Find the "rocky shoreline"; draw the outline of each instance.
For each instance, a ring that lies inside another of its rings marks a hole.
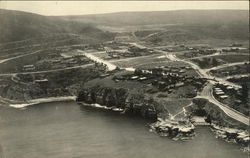
[[[185,118],[179,119],[180,120],[171,119],[170,114],[167,109],[162,109],[162,104],[151,98],[149,98],[145,95],[138,93],[133,93],[125,88],[114,88],[110,87],[94,86],[95,87],[84,88],[79,94],[76,100],[77,102],[84,103],[85,106],[89,106],[111,110],[116,111],[123,113],[130,114],[139,115],[143,117],[152,119],[157,122],[150,125],[150,131],[156,132],[161,136],[169,137],[174,140],[188,140],[192,139],[195,135],[195,127],[190,117],[197,115],[202,115],[209,118],[203,124],[210,125],[212,130],[215,131],[216,137],[221,137],[216,133],[224,132],[225,134],[223,138],[231,139],[230,134],[229,134],[232,128],[241,128],[246,130],[246,127],[240,125],[236,122],[232,120],[228,121],[222,121],[228,117],[220,110],[206,100],[198,99],[194,99],[192,106],[185,109]],[[245,130],[239,130],[236,135],[235,140],[238,143],[244,146],[248,145],[249,141],[249,134],[245,132],[245,137],[241,136],[239,131],[243,132]]]
[[[193,139],[193,138],[195,135],[194,129],[195,129],[194,125],[191,123],[187,121],[180,122],[178,121],[171,120],[165,119],[165,120],[158,118],[158,120],[157,122],[150,125],[151,130],[156,132],[161,136],[169,137],[170,138],[176,141],[177,140],[188,140]]]
[[[192,139],[195,137],[195,126],[189,121],[179,121],[167,119],[163,119],[159,117],[157,117],[157,121],[156,122],[149,125],[150,129],[150,131],[158,133],[159,135],[164,137],[168,137],[175,141],[180,140],[184,141]],[[217,139],[222,139],[228,142],[240,144],[242,147],[242,151],[246,152],[250,152],[249,145],[250,142],[249,137],[249,132],[246,130],[239,129],[226,127],[219,125],[214,124],[216,123],[211,123],[210,126],[215,135]],[[41,103],[45,103],[61,101],[71,101],[80,100],[75,96],[63,96],[61,97],[54,97],[42,98],[30,100],[24,103],[18,103],[20,104],[14,103],[15,104],[11,103],[9,105],[10,107],[19,108],[24,108],[27,106],[33,105]],[[125,106],[121,107],[113,106],[109,106],[101,105],[97,103],[91,103],[91,104],[77,101],[81,104],[81,105],[110,110],[122,113],[123,114],[127,113],[138,114],[133,109],[129,109],[129,108]],[[142,115],[144,113],[139,113],[139,114],[145,117],[150,116],[148,115]],[[148,117],[151,118],[152,120],[152,117]],[[157,115],[157,113],[154,114]]]
[[[178,121],[158,118],[156,122],[149,125],[150,129],[151,132],[155,132],[159,134],[161,136],[168,137],[176,141],[179,140],[184,140],[182,141],[193,139],[193,138],[195,135],[194,129],[195,129],[194,125],[191,122],[187,121]],[[91,107],[101,109],[110,110],[114,111],[119,112],[122,114],[134,114],[131,110],[121,109],[123,108],[118,108],[114,106],[109,106],[101,105],[96,103],[90,104],[82,102],[77,102],[83,106]]]
[[[226,141],[232,143],[236,143],[241,145],[242,147],[243,152],[247,152],[250,153],[250,149],[249,146],[250,142],[249,131],[239,129],[231,128],[220,126],[213,124],[211,124],[211,130],[215,133],[216,137],[216,138],[225,140]]]
[[[163,137],[167,137],[175,141],[185,141],[192,140],[195,136],[195,128],[194,124],[189,121],[180,121],[167,119],[163,119],[158,117],[156,122],[149,125],[149,130],[150,132],[154,132],[158,134]],[[236,143],[242,146],[242,148],[241,148],[243,152],[250,152],[249,147],[249,133],[247,130],[232,128],[222,126],[211,123],[209,126],[211,130],[215,135],[216,138],[225,140],[225,141],[229,142]],[[95,104],[89,104],[81,102],[80,104],[84,106],[88,106],[92,107],[115,111],[119,112],[123,114],[128,113],[132,112],[131,111],[113,106],[111,107],[98,104],[94,103]]]

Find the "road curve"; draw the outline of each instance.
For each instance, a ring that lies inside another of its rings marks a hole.
[[[239,85],[234,84],[230,82],[228,82],[220,78],[213,77],[206,73],[208,72],[202,69],[197,65],[189,61],[180,59],[178,58],[174,55],[168,52],[167,52],[160,50],[160,52],[165,53],[167,58],[170,60],[175,61],[181,61],[186,63],[190,65],[201,77],[205,78],[210,79],[208,85],[204,87],[203,93],[199,96],[198,97],[207,99],[212,103],[216,105],[225,112],[228,116],[232,118],[249,126],[249,117],[244,115],[241,113],[221,103],[215,99],[212,93],[213,92],[211,84],[212,86],[213,84],[217,83],[211,80],[218,80],[219,82],[228,84],[234,87],[239,87]],[[231,66],[231,65],[240,64],[238,63],[234,63],[230,64],[227,64]],[[242,62],[241,63],[242,65]]]
[[[214,86],[210,83],[208,83],[204,88],[200,95],[195,98],[202,98],[206,99],[212,103],[216,105],[221,109],[229,116],[234,119],[247,125],[249,125],[249,118],[243,114],[228,106],[216,100],[213,95],[212,86]]]

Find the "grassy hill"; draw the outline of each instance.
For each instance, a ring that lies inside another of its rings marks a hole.
[[[201,24],[205,25],[212,24],[223,24],[221,23],[228,24],[233,22],[242,23],[248,23],[249,14],[247,10],[179,10],[175,11],[163,11],[141,12],[123,12],[104,14],[89,15],[69,16],[61,16],[61,18],[70,21],[77,21],[96,24],[109,25],[141,25],[164,24]]]
[[[142,31],[139,26],[147,26],[147,28],[153,28],[158,26],[165,31],[162,32],[144,40],[155,41],[178,41],[197,40],[211,38],[217,39],[244,40],[249,40],[249,12],[246,10],[178,10],[176,11],[165,11],[143,12],[124,12],[104,14],[92,15],[65,16],[59,18],[69,21],[90,23],[99,26],[121,27],[132,26],[137,27],[139,31]],[[136,35],[141,34],[138,31]]]
[[[112,34],[107,33],[100,30],[90,25],[85,23],[81,23],[73,21],[69,22],[55,17],[49,17],[36,14],[18,11],[13,11],[0,9],[0,22],[1,20],[0,29],[0,43],[14,41],[22,40],[32,38],[40,38],[40,37],[52,35],[60,33],[65,33],[76,34],[80,35],[84,38],[94,41],[99,41],[106,40],[112,37]]]
[[[130,26],[150,26],[155,27],[152,25],[163,25],[166,32],[151,37],[145,40],[154,41],[165,41],[163,40],[171,41],[196,40],[209,38],[230,39],[234,39],[247,40],[249,37],[249,12],[246,10],[188,10],[166,11],[138,12],[122,12],[105,14],[87,15],[65,16],[44,16],[36,14],[17,11],[4,10],[0,10],[0,19],[1,23],[0,28],[0,43],[12,41],[16,41],[31,38],[38,38],[62,33],[75,34],[79,35],[87,41],[94,43],[112,39],[114,35],[96,28],[102,26],[113,26],[117,27]],[[169,24],[175,24],[173,25],[167,25]]]

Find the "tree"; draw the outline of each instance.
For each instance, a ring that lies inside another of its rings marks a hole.
[[[208,114],[205,120],[207,123],[211,124],[211,120],[212,122],[211,117],[209,114]]]
[[[218,65],[218,61],[214,58],[212,58],[212,64],[213,66],[217,66]]]
[[[249,99],[248,97],[249,93],[249,88],[246,82],[242,83],[242,101],[243,103],[247,103]]]

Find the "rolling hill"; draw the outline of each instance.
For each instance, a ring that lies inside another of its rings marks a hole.
[[[166,38],[170,40],[176,38],[182,40],[206,38],[209,37],[223,39],[240,39],[245,40],[249,38],[249,12],[246,10],[188,10],[166,11],[138,12],[123,12],[103,14],[89,15],[61,16],[44,16],[36,14],[18,11],[2,10],[1,8],[0,13],[0,19],[1,23],[0,28],[0,43],[12,41],[25,40],[23,39],[33,38],[63,33],[77,34],[91,42],[98,42],[113,39],[114,34],[98,29],[101,26],[110,26],[121,27],[125,26],[162,25],[175,24],[164,27],[165,30],[171,31],[159,36],[162,40]]]
[[[89,15],[64,16],[60,18],[70,21],[75,21],[95,24],[104,25],[141,25],[164,24],[201,24],[205,25],[214,24],[223,24],[221,23],[228,24],[233,22],[244,23],[248,23],[249,13],[247,10],[179,10],[175,11],[163,11],[141,12],[123,12],[103,14]]]
[[[176,11],[165,11],[143,12],[124,12],[104,14],[92,15],[66,16],[59,17],[68,21],[81,22],[87,23],[99,26],[101,28],[102,26],[121,27],[131,26],[138,27],[140,32],[139,26],[145,26],[155,28],[153,27],[159,26],[165,30],[166,30],[163,34],[159,34],[148,39],[152,41],[156,40],[173,40],[177,41],[190,40],[197,40],[209,38],[226,39],[249,40],[249,12],[246,10],[178,10]]]
[[[102,31],[88,24],[71,21],[71,22],[60,19],[60,18],[44,16],[36,14],[18,11],[4,10],[0,8],[0,22],[1,20],[0,29],[0,43],[13,41],[17,41],[32,38],[39,38],[45,36],[61,33],[67,33],[80,35],[84,38],[95,41],[99,41],[106,40],[112,38],[112,34]]]

